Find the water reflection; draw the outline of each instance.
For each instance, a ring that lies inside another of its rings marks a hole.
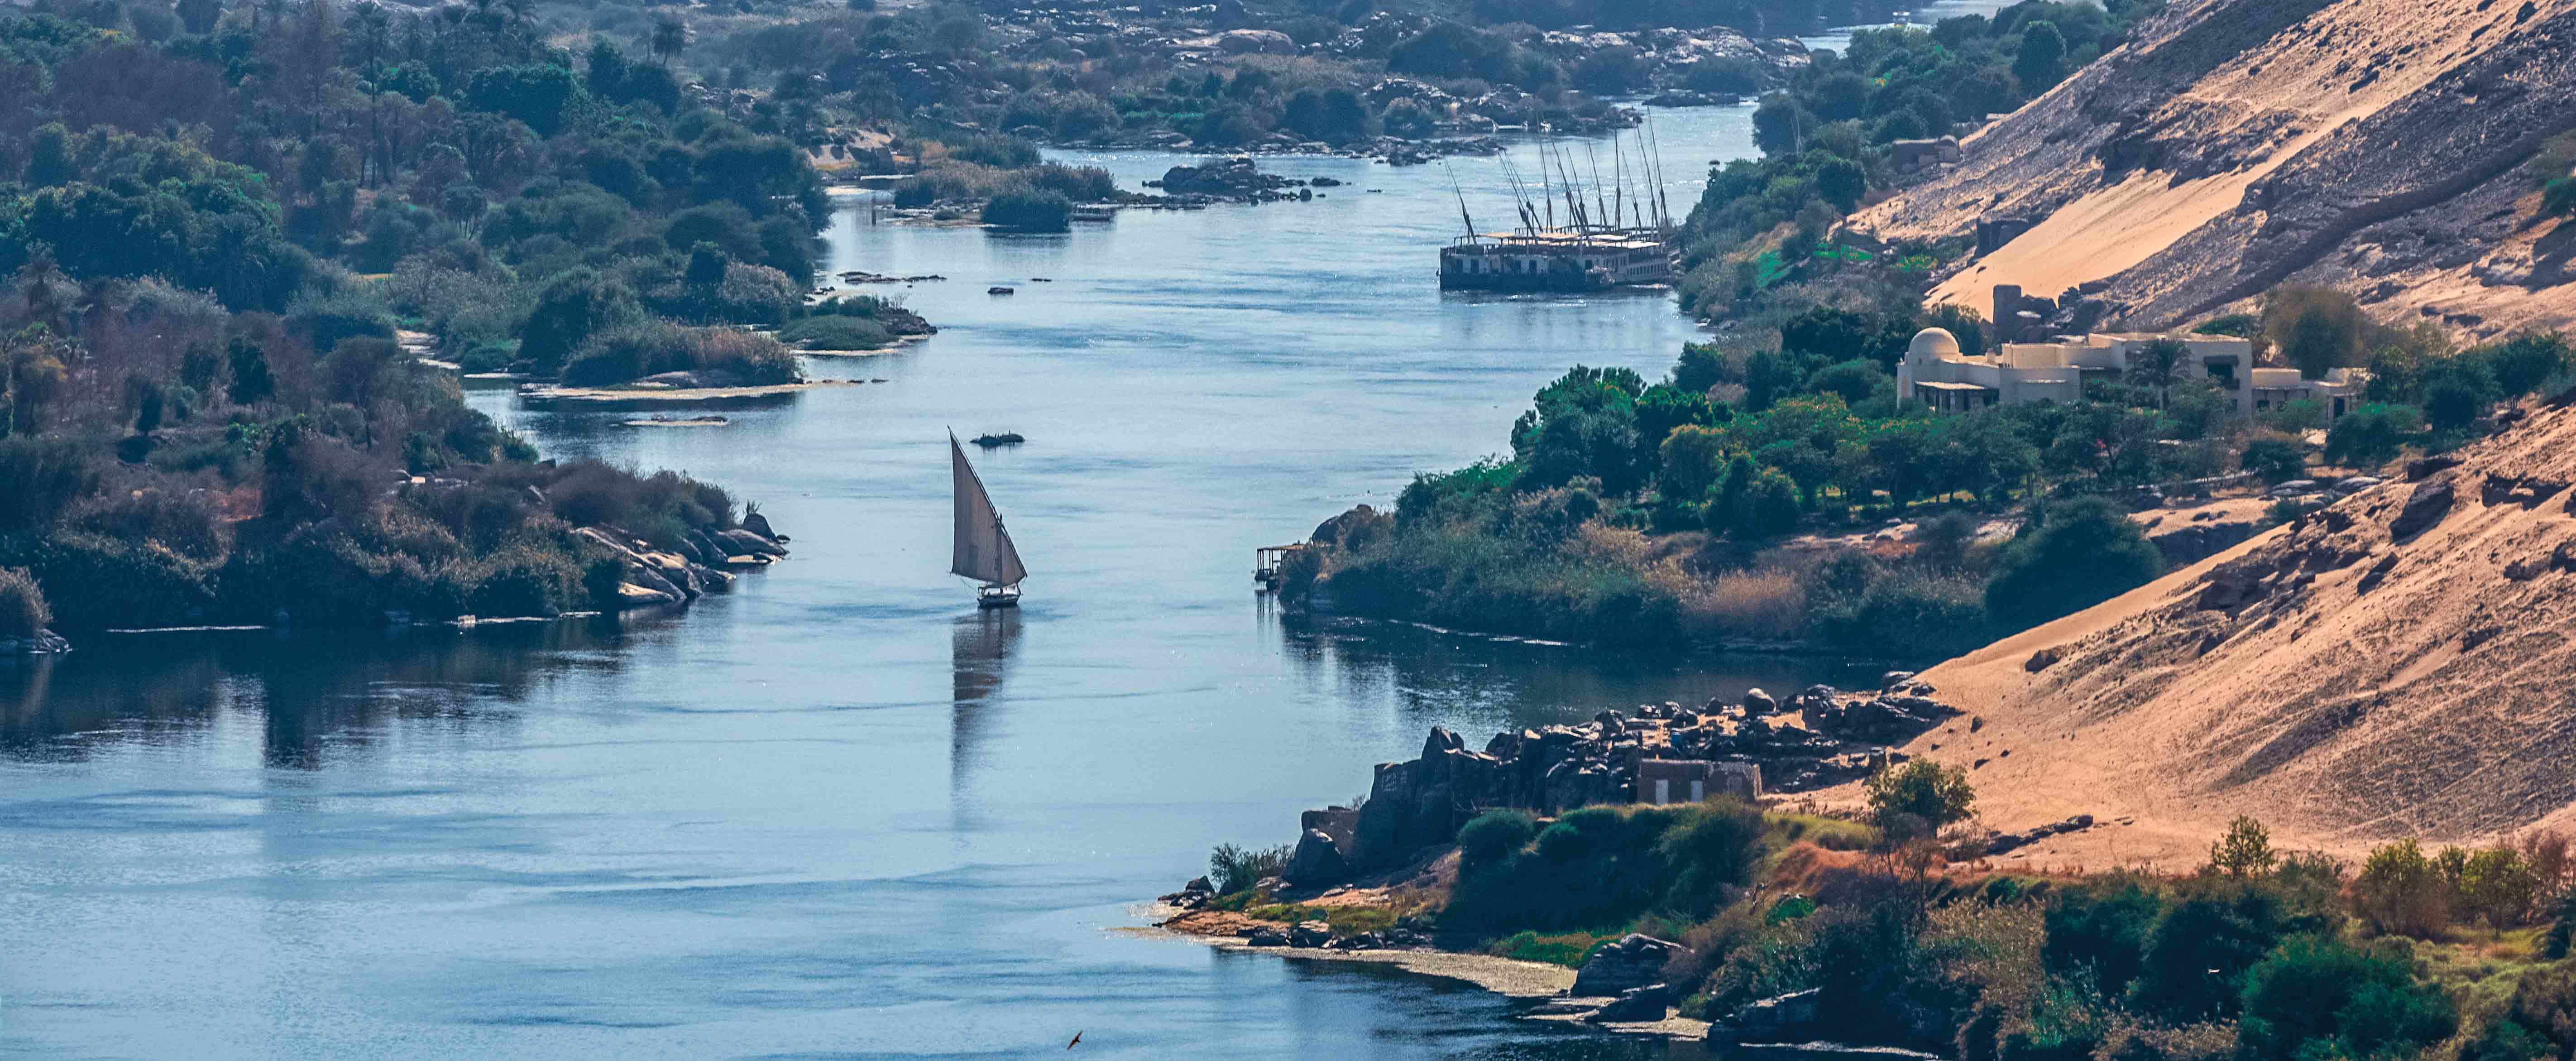
[[[487,624],[466,630],[443,627],[405,627],[363,632],[239,630],[89,636],[74,653],[0,668],[0,757],[27,762],[80,763],[127,747],[187,744],[234,715],[258,727],[264,766],[307,771],[364,759],[397,728],[455,734],[506,724],[535,687],[566,671],[615,672],[628,661],[617,649],[633,634],[659,630],[678,616],[634,612],[625,617]]]
[[[998,709],[995,700],[1006,679],[1022,622],[1016,608],[981,610],[957,619],[952,629],[953,698],[951,732],[951,794],[963,792],[978,761],[978,747],[991,721],[987,714]]]
[[[1466,634],[1406,623],[1281,615],[1265,596],[1259,615],[1264,629],[1275,629],[1286,659],[1311,687],[1360,703],[1393,702],[1406,718],[1422,725],[1453,719],[1488,730],[1586,720],[1602,709],[1630,710],[1641,704],[1672,702],[1695,706],[1716,698],[1733,703],[1752,687],[1783,695],[1819,681],[1845,688],[1874,688],[1881,674],[1874,665],[1826,659],[1753,655],[1684,660],[1633,655],[1604,648]]]

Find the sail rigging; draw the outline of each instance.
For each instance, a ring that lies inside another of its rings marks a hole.
[[[1015,586],[1028,574],[995,507],[952,432],[951,436],[954,530],[951,573],[981,581],[992,586]]]

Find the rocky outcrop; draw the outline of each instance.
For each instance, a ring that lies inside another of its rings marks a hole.
[[[762,565],[785,556],[787,551],[770,538],[746,529],[711,528],[690,532],[666,550],[612,527],[581,527],[571,533],[625,565],[618,591],[623,607],[686,603],[708,593],[730,589],[734,577],[725,567]]]
[[[2434,4],[2413,0],[2175,0],[2131,30],[2124,43],[2036,100],[1962,141],[1964,158],[1854,218],[1877,239],[1929,242],[1994,234],[1937,289],[1937,296],[1984,308],[1995,285],[2016,285],[2041,298],[2048,331],[2069,329],[2083,312],[2153,329],[2183,324],[2285,283],[2328,285],[2350,292],[2385,323],[2430,321],[2463,338],[2485,338],[2528,327],[2558,328],[2576,316],[2576,267],[2567,220],[2544,217],[2528,165],[2545,140],[2576,127],[2576,4],[2567,0]]]
[[[1642,1023],[1662,1021],[1669,1015],[1672,998],[1670,986],[1659,982],[1625,990],[1610,1002],[1583,1018],[1589,1023]]]
[[[1632,933],[1598,949],[1577,971],[1577,979],[1567,993],[1579,997],[1611,997],[1662,981],[1665,964],[1684,949],[1679,944],[1638,933]],[[1659,1012],[1649,1019],[1662,1019]]]
[[[1711,1042],[1766,1043],[1800,1042],[1817,1036],[1821,989],[1810,989],[1750,1002],[1710,1028],[1708,1036]]]
[[[1781,704],[1755,689],[1734,706],[1714,700],[1696,711],[1677,704],[1643,705],[1632,714],[1605,710],[1583,725],[1558,725],[1497,733],[1477,752],[1453,731],[1433,726],[1417,759],[1377,765],[1371,789],[1343,841],[1323,812],[1310,811],[1300,831],[1320,830],[1336,842],[1354,872],[1397,866],[1422,847],[1451,842],[1459,825],[1485,810],[1514,807],[1550,816],[1592,805],[1628,803],[1638,799],[1639,764],[1649,759],[1742,764],[1758,781],[1758,791],[1801,792],[1859,779],[1873,768],[1903,756],[1888,751],[1958,712],[1928,695],[1931,686],[1906,680],[1882,692],[1847,693],[1819,684]]]
[[[1183,165],[1170,167],[1160,180],[1146,182],[1147,186],[1161,188],[1167,196],[1215,201],[1255,203],[1312,198],[1305,181],[1261,172],[1248,155],[1207,160],[1196,166]]]
[[[1305,831],[1280,876],[1291,885],[1311,887],[1338,883],[1348,876],[1348,865],[1331,836],[1318,828]]]

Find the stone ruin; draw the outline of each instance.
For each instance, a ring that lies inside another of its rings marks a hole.
[[[1890,750],[1958,713],[1906,672],[1895,672],[1878,692],[1850,693],[1819,684],[1781,701],[1756,688],[1731,705],[1715,699],[1695,711],[1672,703],[1640,706],[1632,713],[1604,710],[1582,725],[1558,725],[1498,733],[1475,751],[1457,733],[1435,725],[1416,759],[1377,765],[1369,797],[1359,806],[1305,811],[1300,837],[1282,879],[1293,886],[1318,887],[1343,882],[1356,874],[1399,866],[1421,848],[1452,842],[1459,825],[1488,810],[1517,809],[1548,817],[1592,805],[1637,802],[1639,765],[1646,761],[1705,761],[1749,766],[1761,791],[1800,792],[1852,781],[1905,756]]]

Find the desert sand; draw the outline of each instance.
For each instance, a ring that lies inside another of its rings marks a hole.
[[[2576,408],[2542,407],[2496,436],[2457,452],[2461,464],[2373,487],[2111,601],[1938,665],[1920,676],[1967,714],[1911,742],[1906,752],[1970,767],[1982,819],[2012,829],[2085,812],[2106,823],[2015,854],[2016,864],[2067,869],[2133,864],[2182,869],[2203,859],[2210,839],[2239,813],[2263,819],[2279,847],[2355,856],[2392,837],[2467,843],[2576,824],[2576,715],[2569,708],[2576,677],[2576,520]],[[1858,802],[1848,787],[1825,794],[1828,801]]]

